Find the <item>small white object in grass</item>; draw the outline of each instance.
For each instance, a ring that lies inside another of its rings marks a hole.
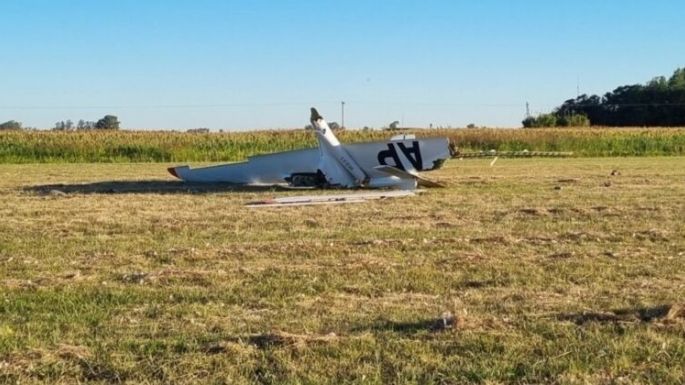
[[[441,318],[442,324],[438,327],[441,329],[447,329],[452,328],[455,322],[455,318],[453,314],[449,311],[447,311],[442,313]]]
[[[494,166],[494,165],[498,159],[497,155],[491,162],[490,165],[491,167]]]

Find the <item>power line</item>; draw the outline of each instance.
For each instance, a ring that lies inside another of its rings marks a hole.
[[[180,104],[158,105],[94,105],[72,106],[53,106],[43,105],[23,106],[19,105],[15,106],[0,106],[1,110],[60,110],[83,109],[166,109],[177,108],[181,109],[224,108],[259,107],[290,106],[297,106],[308,105],[312,102],[303,102],[299,103],[293,102],[284,102],[276,103],[232,103],[210,104]],[[440,107],[482,107],[505,108],[520,108],[521,103],[452,103],[446,102],[442,103],[422,102],[396,102],[353,101],[355,104],[362,105],[410,106],[423,107],[429,106]],[[625,107],[654,106],[685,106],[685,103],[673,103],[652,102],[648,103],[601,103],[597,104],[589,103],[582,103],[572,104],[573,107],[589,107],[593,106],[600,107],[612,106]],[[340,102],[344,122],[344,107],[347,102]],[[330,104],[335,102],[327,102],[321,101],[313,104]]]
[[[151,105],[67,105],[60,106],[56,105],[0,105],[0,109],[52,109],[56,110],[65,109],[143,109],[194,108],[226,108],[249,107],[290,106],[299,106],[313,104],[325,104],[340,103],[344,113],[344,107],[347,101],[318,101],[314,102],[310,101],[308,102],[276,102],[254,103],[225,103],[203,104],[173,104]],[[489,107],[520,108],[520,102],[514,103],[462,103],[413,101],[405,102],[369,101],[354,101],[355,104],[364,105],[410,106],[463,107]]]
[[[210,104],[180,104],[158,105],[93,105],[71,106],[49,106],[45,105],[23,106],[0,106],[0,109],[53,109],[57,110],[62,109],[157,109],[180,108],[221,108],[244,107],[258,107],[281,106],[300,106],[308,103],[282,102],[276,102],[272,103],[232,103]],[[331,102],[319,102],[323,104],[327,104]]]

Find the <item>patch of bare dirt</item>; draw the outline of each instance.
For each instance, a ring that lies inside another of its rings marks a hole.
[[[123,283],[132,284],[153,284],[168,285],[172,284],[183,283],[201,286],[207,286],[212,284],[212,277],[221,271],[190,270],[176,269],[163,269],[155,272],[132,272],[119,275],[118,280]]]
[[[626,322],[630,323],[641,322],[663,322],[665,323],[685,321],[685,303],[677,303],[669,305],[661,305],[650,307],[644,307],[629,309],[620,309],[612,311],[585,311],[577,313],[566,313],[560,314],[557,318],[561,320],[574,322],[579,325],[582,325],[593,322],[604,323],[615,323]]]
[[[668,233],[664,231],[657,229],[650,229],[636,232],[632,234],[632,237],[641,240],[649,240],[653,242],[662,242],[669,241]]]
[[[481,244],[498,244],[507,245],[511,243],[511,240],[506,237],[497,235],[499,236],[480,237],[467,239],[470,243]]]

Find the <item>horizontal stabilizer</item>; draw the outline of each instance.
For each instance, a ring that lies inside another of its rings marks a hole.
[[[377,170],[383,172],[389,175],[397,177],[401,179],[415,179],[418,185],[422,187],[445,187],[445,185],[441,183],[428,179],[416,173],[408,172],[395,167],[384,165],[374,167]]]

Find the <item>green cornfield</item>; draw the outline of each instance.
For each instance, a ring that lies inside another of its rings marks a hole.
[[[301,130],[260,131],[221,133],[186,133],[166,131],[88,131],[78,132],[22,131],[0,132],[0,163],[61,163],[102,162],[198,162],[239,161],[250,155],[316,146],[316,141],[312,132]],[[462,152],[495,150],[500,151],[569,151],[581,157],[681,155],[685,155],[685,128],[623,128],[619,129],[597,128],[566,128],[560,129],[421,129],[401,131],[415,134],[419,137],[448,137]],[[367,131],[347,130],[337,133],[342,143],[387,139],[398,131]]]

